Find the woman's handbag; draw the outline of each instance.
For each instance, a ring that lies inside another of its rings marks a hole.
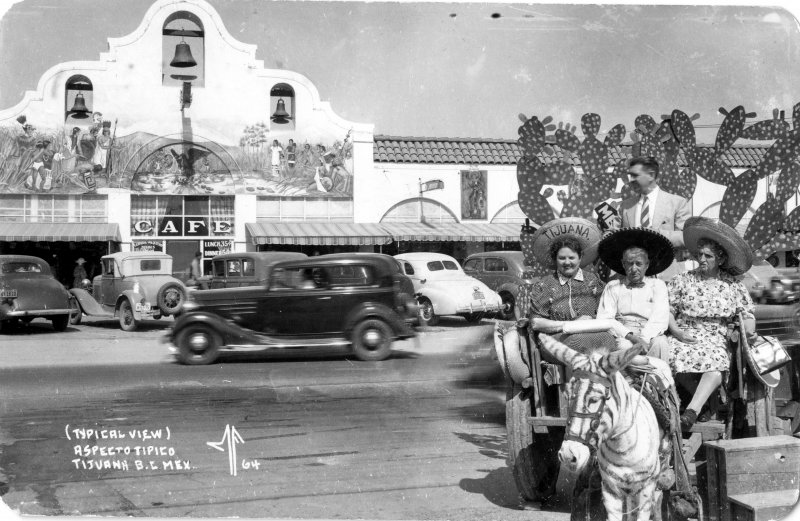
[[[759,381],[768,387],[775,388],[780,382],[780,368],[792,361],[787,349],[773,336],[758,336],[755,342],[751,345],[747,342],[745,333],[743,329],[743,321],[740,315],[740,322],[742,329],[740,338],[744,356],[751,371]]]

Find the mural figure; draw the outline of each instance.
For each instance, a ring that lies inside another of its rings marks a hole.
[[[19,177],[29,166],[36,151],[35,147],[36,139],[34,134],[35,130],[34,125],[27,123],[26,115],[21,115],[16,120],[21,126],[21,130],[14,138],[11,144],[11,150],[4,164],[6,165],[4,169],[1,185],[14,186],[18,185],[20,181]]]
[[[481,171],[473,170],[462,173],[462,219],[487,219],[486,206],[486,184],[487,171]]]
[[[271,160],[271,170],[273,178],[281,179],[284,177],[281,175],[280,168],[281,160],[283,156],[283,149],[280,145],[277,139],[275,139],[272,144],[270,148]]]
[[[294,139],[289,139],[289,142],[286,148],[286,153],[287,165],[291,172],[293,172],[296,164],[296,145],[293,140]]]
[[[26,179],[23,186],[29,190],[46,192],[51,190],[53,177],[53,162],[62,160],[62,155],[59,153],[55,153],[50,149],[51,139],[44,138],[37,141],[35,145],[35,152],[30,165],[26,170]]]

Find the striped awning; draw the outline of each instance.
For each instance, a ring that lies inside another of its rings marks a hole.
[[[519,242],[521,230],[521,224],[498,223],[380,223],[381,227],[392,236],[395,241],[457,241],[480,242]]]
[[[245,224],[247,231],[253,244],[337,245],[383,245],[392,242],[392,237],[380,225],[367,223],[301,222],[258,222]]]
[[[0,222],[0,241],[85,241],[89,242],[100,241],[112,241],[121,242],[119,225],[115,223],[84,223],[10,222]]]

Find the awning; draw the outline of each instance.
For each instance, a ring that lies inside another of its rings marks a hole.
[[[279,223],[265,222],[245,223],[253,244],[335,245],[381,245],[390,243],[393,239],[380,225],[365,223],[304,222],[283,222]]]
[[[457,241],[480,242],[520,242],[521,224],[501,223],[438,223],[434,224],[428,223],[380,223],[381,227],[392,236],[395,241]]]
[[[17,222],[0,222],[0,241],[86,241],[90,242],[99,241],[112,241],[121,242],[119,226],[115,223],[77,223]]]

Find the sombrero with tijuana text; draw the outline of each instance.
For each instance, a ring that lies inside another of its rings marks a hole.
[[[551,269],[555,267],[550,254],[550,247],[555,240],[566,236],[574,237],[581,244],[582,252],[580,266],[584,267],[594,262],[597,257],[597,250],[596,246],[602,235],[598,226],[591,221],[577,217],[567,217],[552,220],[545,223],[536,230],[532,238],[534,256],[541,265]]]
[[[752,249],[736,230],[721,222],[703,217],[691,217],[685,223],[683,233],[685,245],[690,252],[696,253],[698,242],[702,239],[709,239],[715,242],[726,252],[727,260],[719,267],[734,276],[743,274],[749,270],[753,262]]]
[[[670,266],[674,259],[674,249],[670,239],[650,228],[636,228],[625,228],[616,230],[603,237],[598,246],[599,256],[606,265],[617,273],[625,274],[622,260],[623,254],[628,248],[637,247],[644,249],[648,253],[649,265],[645,275],[652,276],[662,272]]]

